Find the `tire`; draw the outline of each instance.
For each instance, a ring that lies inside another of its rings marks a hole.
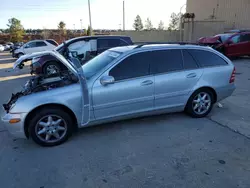
[[[211,111],[213,107],[214,101],[214,97],[213,92],[209,89],[201,89],[194,92],[189,99],[186,106],[185,110],[191,117],[198,118],[202,118],[208,115]],[[205,95],[204,94],[205,94],[208,96],[204,98],[206,99],[203,99]],[[199,110],[200,108],[200,112],[199,114]]]
[[[44,108],[40,110],[39,109],[39,113],[36,113],[29,122],[28,127],[29,125],[29,133],[34,142],[42,146],[54,146],[59,145],[66,141],[72,134],[72,128],[73,122],[71,117],[69,114],[58,108]]]
[[[20,53],[16,56],[19,58],[25,54],[22,53]]]
[[[61,68],[58,62],[49,62],[45,64],[43,68],[43,74],[47,75],[51,75],[59,73],[61,70]]]

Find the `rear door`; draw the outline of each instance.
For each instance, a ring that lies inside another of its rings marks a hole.
[[[36,44],[36,50],[35,48],[36,51],[34,52],[39,52],[47,50],[51,50],[54,49],[50,47],[43,41],[37,41]]]
[[[178,49],[169,49],[165,50],[160,50],[151,52],[154,57],[154,62],[150,64],[151,70],[151,74],[155,74],[155,108],[158,109],[166,108],[177,107],[183,108],[186,103],[188,99],[188,95],[201,76],[203,71],[198,66],[191,55],[187,51]]]

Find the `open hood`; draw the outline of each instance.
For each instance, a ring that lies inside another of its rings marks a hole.
[[[220,43],[219,38],[221,37],[217,36],[212,36],[214,37],[203,37],[198,40],[199,43],[204,44],[213,44]]]
[[[18,58],[14,64],[13,69],[20,68],[20,69],[24,66],[24,62],[26,62],[32,60],[34,58],[46,55],[50,55],[53,56],[66,66],[69,70],[75,74],[78,72],[78,68],[76,68],[80,65],[74,64],[74,61],[66,60],[64,56],[63,56],[59,53],[56,51],[42,51],[44,52],[40,52],[24,55],[19,58],[19,60]]]

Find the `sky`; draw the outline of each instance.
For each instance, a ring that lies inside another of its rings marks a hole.
[[[59,22],[63,20],[66,24],[66,28],[70,29],[74,29],[74,23],[76,29],[81,29],[81,24],[80,20],[82,19],[82,27],[87,28],[89,24],[88,0],[2,0],[0,4],[0,28],[4,29],[7,28],[8,19],[14,17],[20,20],[25,29],[56,29]],[[136,15],[140,15],[144,24],[146,19],[149,18],[152,22],[156,29],[161,19],[167,28],[169,22],[170,16],[172,12],[179,13],[181,8],[186,2],[186,0],[125,0],[125,29],[133,29],[132,25],[133,25]],[[122,29],[122,24],[123,20],[122,13],[122,4],[123,0],[90,0],[91,8],[92,25],[93,29]],[[185,6],[182,11],[185,12]]]

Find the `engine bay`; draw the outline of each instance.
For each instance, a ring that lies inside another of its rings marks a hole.
[[[48,76],[49,75],[34,76],[29,80],[26,83],[23,87],[22,91],[16,93],[11,95],[11,97],[8,102],[9,103],[3,104],[4,110],[8,113],[12,106],[18,99],[19,98],[23,96],[30,95],[30,94],[40,92],[49,90],[57,88],[62,87],[73,84],[78,82],[78,77],[69,71],[63,71],[65,72],[60,72],[60,73]]]

